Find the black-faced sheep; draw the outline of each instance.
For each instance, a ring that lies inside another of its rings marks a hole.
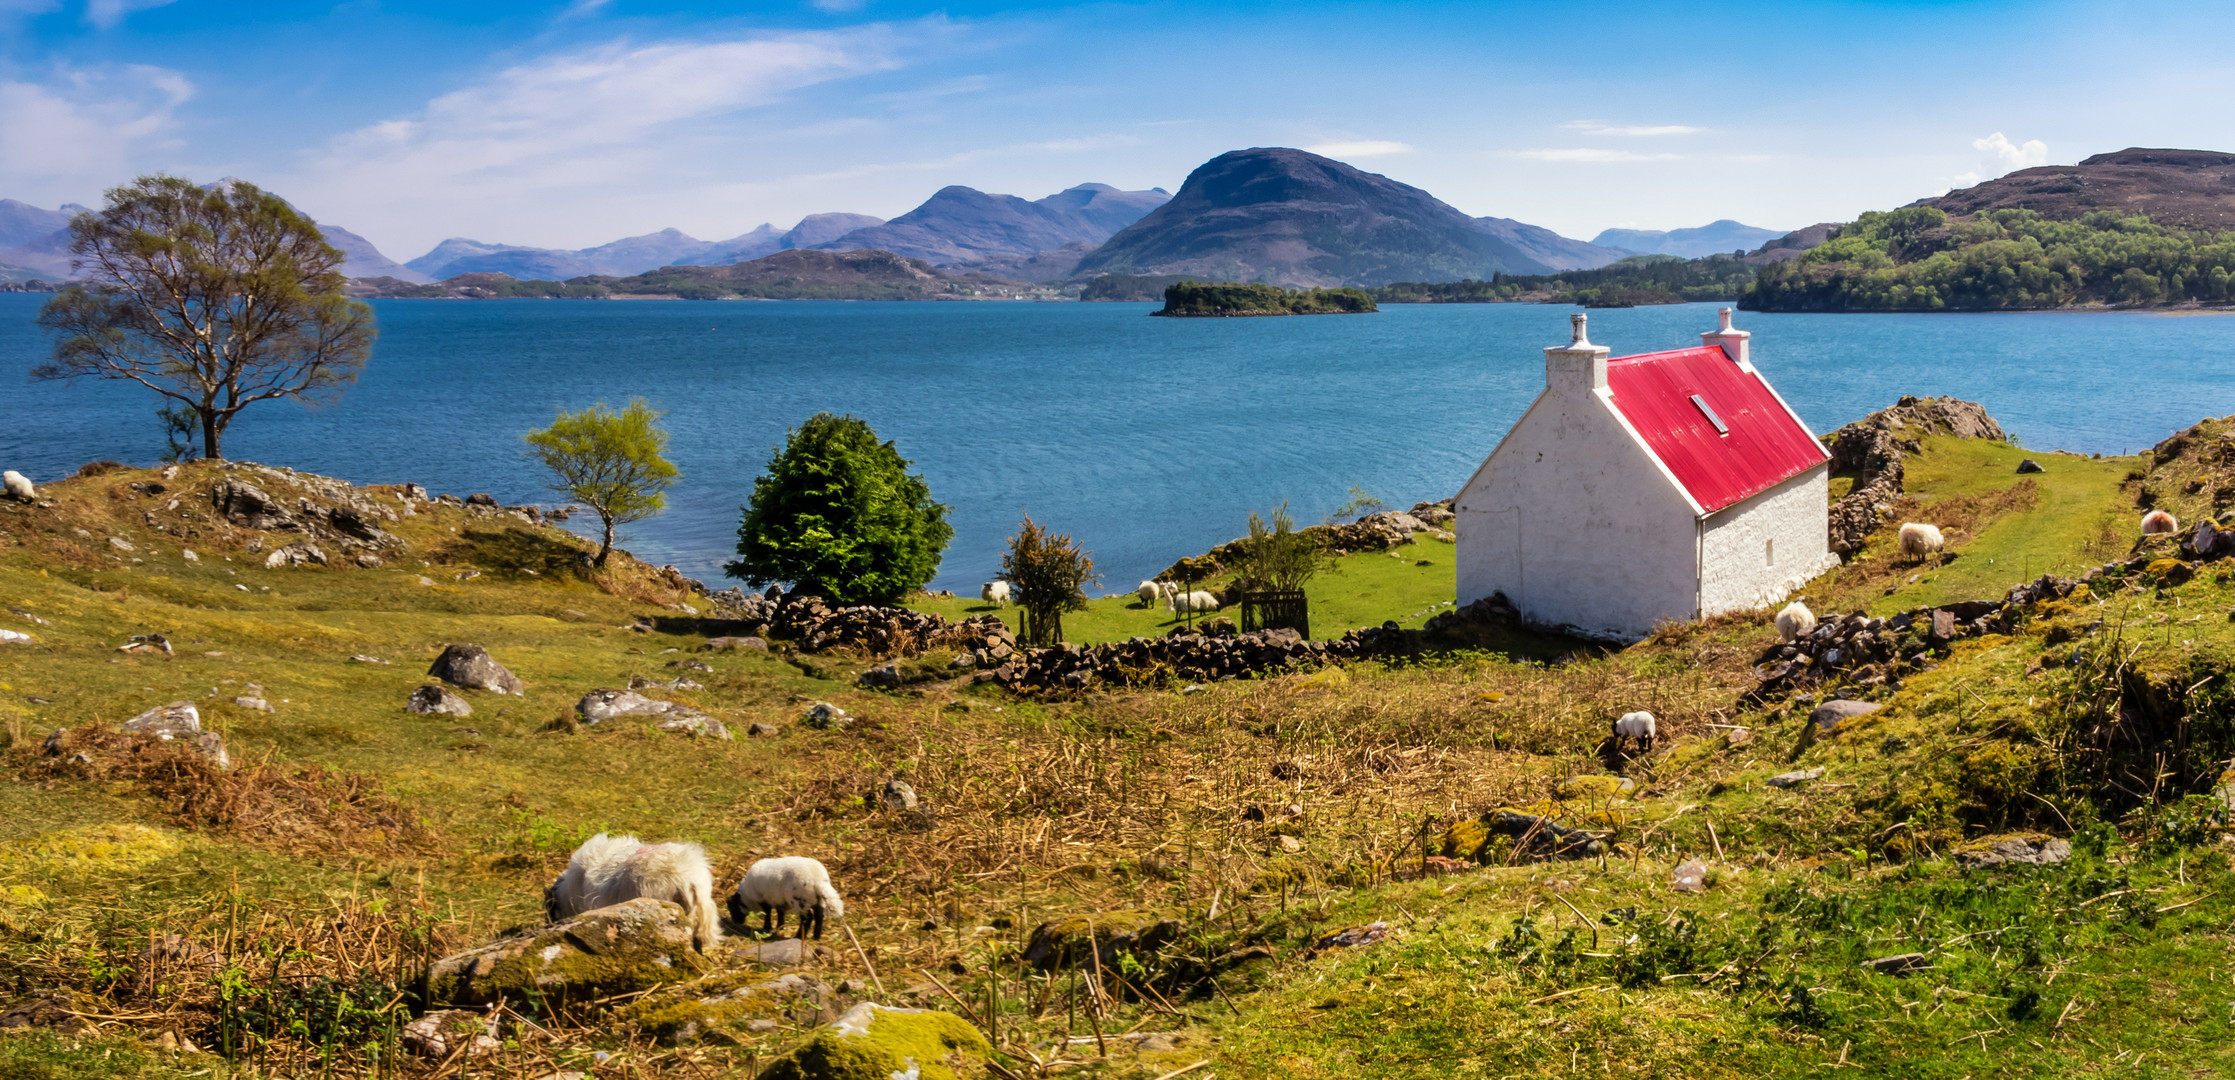
[[[733,921],[744,926],[750,911],[757,910],[763,914],[763,932],[773,932],[781,928],[787,911],[799,914],[799,937],[822,938],[826,916],[844,917],[844,903],[835,889],[825,867],[815,859],[795,856],[764,859],[753,864],[726,904]]]
[[[699,845],[684,843],[643,844],[635,836],[600,834],[584,842],[573,854],[567,868],[545,894],[546,913],[553,922],[645,896],[681,905],[693,930],[693,943],[702,953],[711,950],[720,940],[719,918],[712,896],[712,873],[704,851]]]

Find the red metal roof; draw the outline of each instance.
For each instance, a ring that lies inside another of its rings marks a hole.
[[[1607,375],[1614,405],[1705,511],[1716,511],[1767,489],[1827,459],[1827,453],[1785,407],[1760,377],[1742,369],[1717,345],[1609,359]],[[1717,418],[1728,431],[1718,431]]]

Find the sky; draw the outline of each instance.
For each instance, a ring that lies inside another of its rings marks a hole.
[[[669,227],[712,240],[830,210],[896,216],[949,183],[1035,198],[1084,182],[1175,191],[1194,167],[1232,148],[1297,145],[1419,187],[1470,214],[1511,217],[1585,240],[1607,227],[1673,229],[1725,218],[1782,230],[1888,208],[2014,170],[2134,146],[2235,149],[2233,5],[2129,3],[1476,3],[1177,2],[1057,4],[828,0],[774,3],[222,2],[218,0],[0,0],[0,195],[39,205],[98,204],[102,191],[144,172],[248,179],[408,260],[447,237],[573,249]]]

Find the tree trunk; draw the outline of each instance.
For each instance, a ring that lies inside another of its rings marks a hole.
[[[197,410],[202,421],[204,445],[203,458],[214,460],[221,459],[219,447],[221,428],[215,410],[205,407]]]
[[[603,541],[600,549],[593,561],[594,567],[603,568],[606,564],[613,547],[614,535],[614,524],[611,516],[601,514],[601,519],[603,523]]]

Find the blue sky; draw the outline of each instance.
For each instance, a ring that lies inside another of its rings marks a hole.
[[[1035,198],[1083,181],[1175,190],[1191,168],[1225,150],[1262,144],[1310,147],[1425,189],[1472,214],[1514,217],[1586,239],[1605,227],[1673,228],[1727,217],[1783,229],[1892,206],[2028,164],[2067,162],[2131,145],[2234,149],[2235,10],[2200,4],[1932,3],[1771,4],[1167,2],[1040,5],[853,0],[752,4],[340,2],[323,5],[172,0],[0,0],[0,195],[44,205],[97,201],[101,190],[146,170],[253,179],[404,260],[448,236],[574,248],[670,226],[713,240],[822,210],[897,215],[950,182]]]

